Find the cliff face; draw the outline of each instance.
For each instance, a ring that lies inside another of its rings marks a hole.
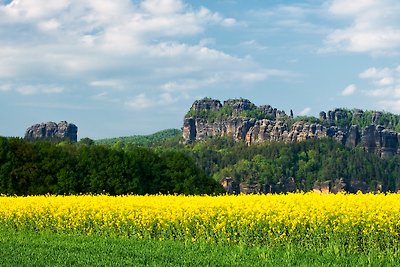
[[[69,140],[73,142],[77,142],[77,134],[78,128],[75,124],[69,123],[65,121],[61,121],[60,123],[51,122],[36,124],[28,128],[25,133],[25,139],[33,141],[33,140],[48,139],[65,139]]]
[[[295,121],[289,116],[282,111],[275,109],[270,106],[263,106],[257,107],[249,101],[245,99],[230,100],[225,101],[223,106],[219,100],[205,99],[196,101],[192,106],[188,116],[184,118],[183,131],[183,138],[185,143],[191,143],[199,140],[203,140],[207,137],[218,136],[227,136],[232,138],[236,141],[245,141],[248,145],[274,141],[289,142],[300,141],[319,138],[331,138],[349,147],[361,147],[369,152],[375,153],[382,157],[388,157],[400,153],[400,134],[394,131],[377,124],[379,117],[381,113],[377,112],[372,113],[372,124],[363,128],[357,125],[341,126],[338,122],[348,118],[349,114],[340,109],[336,109],[327,113],[321,111],[319,120],[315,118],[315,122]],[[219,112],[224,108],[231,112],[226,116],[212,118],[205,116],[196,116],[196,114],[209,114],[209,112]],[[243,116],[244,112],[255,109],[258,115],[262,115],[260,119]],[[351,115],[355,118],[362,116],[363,110],[354,110]]]

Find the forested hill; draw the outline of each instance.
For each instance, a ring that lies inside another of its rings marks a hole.
[[[148,146],[155,145],[162,142],[172,141],[176,141],[180,139],[182,134],[181,130],[175,129],[167,129],[155,133],[150,135],[139,135],[123,137],[112,138],[95,140],[94,143],[101,145],[107,145],[116,146],[131,145]]]
[[[292,110],[288,116],[285,112],[267,105],[257,106],[246,99],[234,99],[226,100],[223,105],[219,100],[206,98],[195,101],[185,117],[183,125],[183,139],[187,144],[217,136],[226,136],[237,141],[244,141],[249,145],[273,141],[294,142],[312,139],[330,138],[349,147],[359,147],[376,154],[383,158],[392,156],[400,152],[400,136],[397,131],[400,131],[400,116],[384,112],[341,109],[336,109],[326,112],[321,112],[319,118],[311,117],[294,117]]]
[[[358,191],[367,192],[397,192],[400,188],[400,155],[396,155],[386,159],[382,159],[373,153],[369,153],[360,148],[349,148],[331,139],[312,139],[300,142],[285,143],[281,142],[270,142],[249,146],[244,142],[235,142],[232,138],[220,137],[215,137],[189,145],[184,148],[204,171],[216,180],[225,183],[225,188],[230,192],[253,193],[274,193],[317,190],[317,191],[334,192],[345,191],[354,193]]]

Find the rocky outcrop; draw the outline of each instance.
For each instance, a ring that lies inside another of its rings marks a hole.
[[[77,142],[77,134],[78,128],[75,124],[69,123],[65,121],[61,121],[60,123],[51,122],[36,124],[28,128],[25,133],[25,139],[33,141],[35,140],[52,139],[63,139],[68,140],[72,142]]]
[[[209,99],[204,99],[202,100],[197,100],[193,103],[192,108],[192,110],[197,111],[203,111],[201,110],[210,111],[214,111],[219,110],[222,106],[221,102],[219,100]]]
[[[313,188],[313,190],[314,192],[326,194],[331,193],[335,193],[345,192],[345,190],[346,184],[344,183],[342,178],[339,179],[323,181],[315,181]]]
[[[342,109],[335,109],[327,112],[321,112],[318,119],[313,123],[302,121],[292,122],[291,118],[286,115],[284,111],[281,111],[268,105],[257,107],[247,99],[237,99],[224,101],[224,106],[219,100],[206,99],[195,101],[191,108],[190,116],[185,116],[183,127],[183,138],[185,143],[190,143],[214,136],[226,136],[232,138],[236,141],[244,141],[249,145],[272,141],[285,142],[289,142],[302,141],[310,139],[325,138],[331,138],[349,147],[360,147],[369,152],[375,153],[384,158],[400,153],[400,134],[394,131],[377,124],[381,115],[381,112],[373,112],[371,120],[372,124],[363,128],[357,125],[344,126],[340,126],[342,121],[349,122],[364,115],[362,110],[355,110],[350,113]],[[222,111],[224,108],[233,112],[230,116],[211,120],[206,116],[196,116],[192,114],[206,114],[211,111]],[[256,111],[258,115],[262,115],[264,119],[258,119],[246,116],[242,116],[243,112],[251,110]]]

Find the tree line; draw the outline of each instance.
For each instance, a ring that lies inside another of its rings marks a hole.
[[[197,194],[209,194],[218,192],[222,190],[219,184],[199,169],[193,159],[182,151],[169,149],[157,152],[149,148],[134,146],[126,146],[123,150],[99,145],[94,145],[87,141],[75,144],[60,142],[37,141],[32,143],[19,138],[8,138],[0,137],[0,193],[11,195],[62,194],[93,193],[107,193],[112,195],[127,194],[145,194],[168,193]]]
[[[183,145],[174,137],[154,143],[141,146],[118,142],[107,145],[98,145],[86,137],[76,144],[44,141],[29,142],[19,138],[8,138],[0,137],[0,194],[15,195],[101,193],[107,193],[112,195],[129,194],[181,193],[186,194],[210,194],[223,192],[220,183],[226,177],[231,177],[235,182],[260,188],[278,188],[280,192],[285,192],[284,185],[290,180],[294,185],[296,190],[311,191],[316,183],[331,180],[341,179],[345,185],[345,190],[351,192],[361,189],[368,191],[398,191],[400,187],[400,155],[387,159],[382,159],[374,154],[366,152],[359,148],[349,148],[331,139],[320,139],[289,143],[271,142],[250,146],[227,137],[215,137],[189,145]]]

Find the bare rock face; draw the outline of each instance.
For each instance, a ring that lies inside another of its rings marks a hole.
[[[183,135],[183,139],[186,140],[186,143],[192,143],[196,138],[197,133],[196,130],[195,119],[193,118],[185,118],[184,121],[182,133]]]
[[[380,124],[378,122],[382,114],[381,112],[373,112],[372,117],[372,124],[376,125]]]
[[[355,125],[352,125],[348,131],[346,141],[346,146],[351,147],[355,147],[359,144],[361,136],[360,138],[360,135],[359,126]]]
[[[399,145],[400,136],[397,132],[390,130],[386,129],[382,126],[371,125],[363,129],[361,136],[361,142],[360,144],[366,151],[378,154],[383,158],[386,158],[394,155],[398,153],[400,148]]]
[[[315,181],[313,188],[313,191],[316,192],[326,194],[330,193],[334,193],[345,192],[345,190],[346,184],[344,183],[342,178],[339,179],[323,181]]]
[[[191,109],[194,111],[202,111],[200,110],[214,111],[219,110],[222,106],[221,102],[219,100],[209,99],[204,99],[202,100],[198,100],[194,102]]]
[[[55,122],[51,122],[36,124],[28,128],[25,133],[25,139],[32,141],[36,140],[53,139],[64,139],[69,140],[73,142],[77,142],[77,134],[78,128],[75,124],[69,123],[65,121],[61,121],[60,123],[56,124]]]
[[[300,121],[296,122],[289,126],[287,122],[289,117],[284,112],[272,107],[268,105],[257,107],[247,99],[232,99],[225,101],[223,106],[219,100],[205,99],[195,101],[190,110],[200,112],[217,111],[226,106],[232,110],[232,114],[222,119],[208,121],[207,117],[185,117],[183,128],[183,138],[185,143],[192,143],[206,138],[212,136],[227,136],[236,141],[244,141],[249,145],[275,141],[280,142],[294,142],[312,139],[327,138],[331,138],[349,147],[362,147],[367,151],[378,155],[383,158],[389,157],[396,154],[400,154],[400,134],[394,131],[386,129],[380,125],[376,125],[382,113],[378,112],[374,112],[372,116],[372,124],[362,129],[359,125],[355,125],[344,127],[337,126],[336,123],[344,119],[348,121],[361,117],[363,114],[363,110],[355,110],[351,113],[342,109],[337,109],[327,112],[321,112],[315,123]],[[269,119],[260,119],[245,117],[240,115],[249,110],[255,110]]]
[[[224,102],[224,106],[231,106],[233,109],[234,115],[235,113],[237,114],[243,111],[250,110],[251,108],[254,104],[249,101],[250,100],[244,99],[230,99],[225,101]]]
[[[399,143],[398,139],[399,137],[398,133],[395,132],[390,130],[385,129],[380,132],[381,145],[380,143],[380,147],[381,146],[380,154],[382,158],[386,158],[392,156],[396,154],[399,148]]]

